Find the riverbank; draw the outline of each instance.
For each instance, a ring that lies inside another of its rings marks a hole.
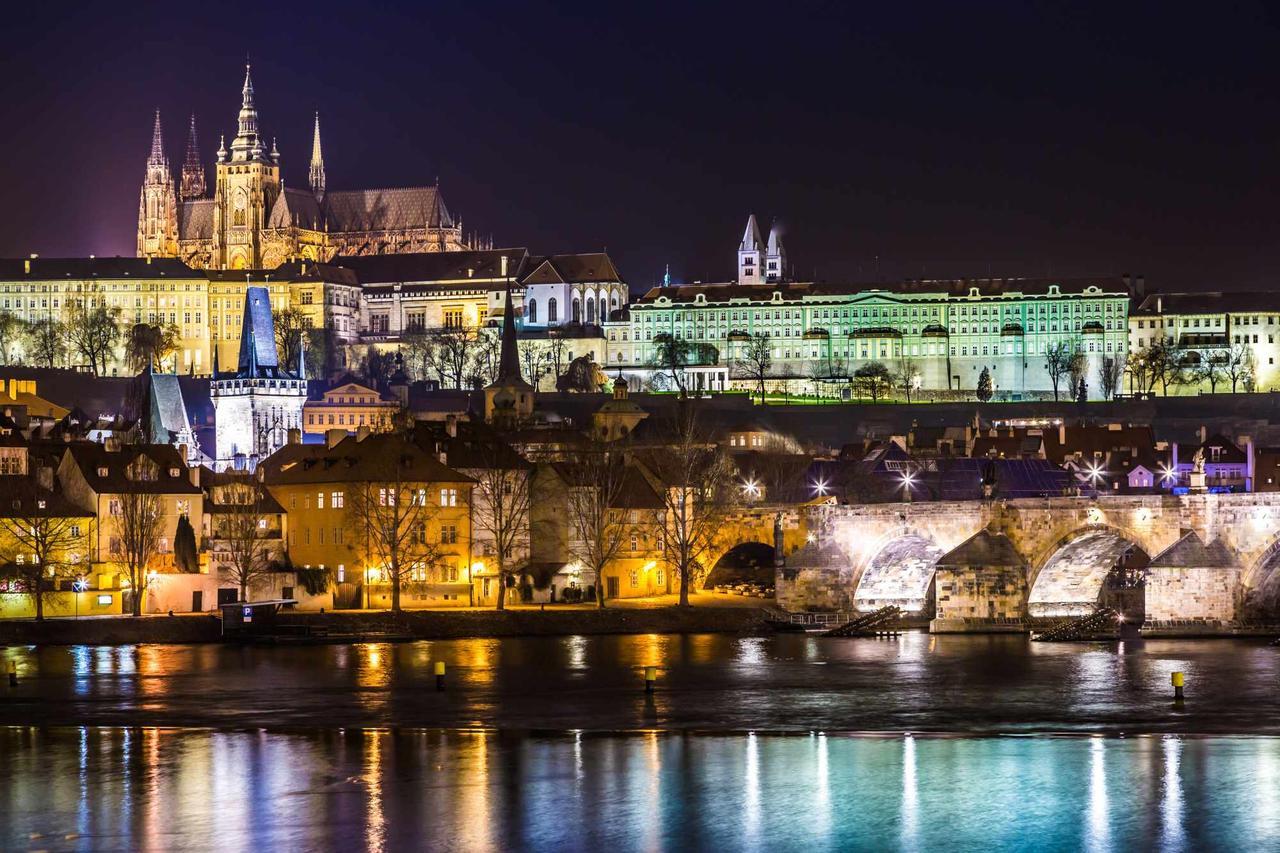
[[[492,610],[419,610],[394,614],[388,611],[294,612],[281,615],[281,624],[305,629],[315,636],[356,641],[363,639],[460,639],[464,638],[625,634],[748,633],[763,630],[763,610],[749,607],[708,605],[685,608],[672,607],[562,608],[539,609],[520,607],[500,612]],[[221,619],[204,613],[171,616],[123,617],[96,617],[92,619],[0,622],[0,645],[117,645],[147,643],[185,644],[220,641]]]

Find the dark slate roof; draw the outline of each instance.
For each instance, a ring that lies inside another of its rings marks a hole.
[[[0,517],[7,518],[37,517],[76,518],[92,517],[93,513],[71,503],[63,494],[50,491],[40,486],[35,476],[0,476]]]
[[[116,494],[136,492],[164,494],[200,494],[200,488],[191,484],[185,462],[173,446],[165,444],[124,445],[117,451],[108,451],[104,445],[91,442],[74,442],[66,445],[74,462],[90,487],[98,494]],[[144,455],[155,463],[159,469],[155,480],[137,480],[127,477],[126,470],[138,457]],[[171,476],[170,470],[177,468],[178,476]],[[99,472],[105,468],[105,475]]]
[[[338,191],[326,192],[323,205],[330,232],[388,231],[430,228],[453,228],[454,223],[436,186]]]
[[[213,233],[215,199],[198,199],[180,202],[177,213],[178,218],[179,240],[211,239]]]
[[[1148,294],[1130,313],[1136,316],[1157,316],[1165,314],[1276,313],[1277,309],[1275,295],[1270,292],[1253,291],[1249,292],[1158,293]]]
[[[1228,548],[1218,539],[1206,545],[1194,531],[1189,531],[1176,542],[1154,557],[1149,564],[1149,569],[1172,568],[1240,568],[1240,564]]]
[[[149,382],[148,394],[150,403],[148,412],[149,424],[149,439],[158,443],[169,442],[173,436],[188,428],[188,416],[178,376],[169,374],[157,374],[148,370],[146,375]]]
[[[1025,562],[1018,553],[1011,540],[1003,534],[983,529],[940,558],[936,565],[940,568],[964,568],[972,566],[989,567],[1025,567]]]
[[[497,431],[482,422],[460,420],[456,426],[456,435],[449,437],[445,423],[436,421],[420,421],[416,422],[410,439],[427,453],[444,451],[448,466],[458,470],[491,469],[530,469],[534,466],[511,447]]]
[[[360,440],[352,435],[332,447],[296,444],[287,444],[259,464],[266,483],[273,485],[348,482],[379,482],[388,479],[387,467],[390,461],[399,458],[406,467],[401,477],[404,482],[445,483],[472,483],[472,479],[440,462],[431,454],[393,434],[374,434]]]
[[[602,252],[591,253],[552,255],[532,257],[526,265],[527,272],[522,274],[520,283],[524,285],[550,283],[622,282],[622,278],[608,255]]]
[[[77,279],[138,277],[143,278],[167,277],[199,279],[204,278],[204,272],[195,270],[176,258],[153,258],[149,264],[146,258],[122,257],[98,257],[94,258],[42,258],[26,259],[14,258],[0,259],[0,281],[18,281],[62,278]],[[24,271],[29,260],[31,273]]]
[[[629,464],[622,473],[621,480],[618,484],[617,493],[610,502],[610,507],[616,509],[640,509],[661,510],[665,508],[665,502],[662,496],[637,465]],[[583,466],[572,461],[550,463],[558,475],[568,486],[582,486],[591,485],[589,481],[590,473]]]
[[[421,282],[457,282],[465,284],[470,279],[501,279],[501,257],[508,257],[507,277],[515,279],[529,255],[524,247],[503,249],[451,252],[406,253],[401,254],[336,256],[330,265],[353,271],[363,285],[391,284]]]
[[[246,288],[243,314],[238,367],[238,376],[245,377],[262,375],[264,371],[270,376],[279,368],[270,298],[267,288],[254,286]]]
[[[277,198],[268,217],[267,227],[272,228],[296,227],[308,230],[322,230],[324,223],[319,203],[310,191],[286,187]]]

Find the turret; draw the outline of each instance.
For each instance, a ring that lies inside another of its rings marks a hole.
[[[313,141],[313,148],[309,172],[309,182],[313,193],[318,201],[323,201],[325,190],[325,173],[322,153],[318,111],[315,118]]]
[[[763,246],[756,218],[753,213],[749,218],[738,252],[738,275],[737,280],[739,284],[764,284]]]
[[[768,240],[765,273],[766,282],[775,282],[784,280],[786,276],[786,252],[782,239],[784,229],[781,223],[775,221],[771,229]]]
[[[180,195],[183,200],[203,198],[206,194],[205,172],[200,160],[197,137],[196,124],[196,116],[192,114],[190,124],[186,153],[182,169]]]
[[[150,152],[147,160],[145,176],[140,196],[139,221],[137,236],[137,253],[139,257],[172,257],[177,255],[177,219],[175,190],[168,161],[164,154],[161,120],[159,110],[155,114]]]

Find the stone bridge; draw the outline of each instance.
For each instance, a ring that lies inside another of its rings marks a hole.
[[[1068,616],[1089,612],[1116,588],[1125,568],[1134,568],[1145,590],[1142,613],[1149,626],[1201,623],[1224,625],[1275,618],[1280,594],[1280,494],[1202,494],[1047,498],[1002,501],[940,502],[822,506],[807,508],[806,545],[788,556],[777,580],[778,602],[790,611],[818,608],[868,611],[889,604],[931,619],[934,630],[986,630],[1001,626],[1024,631],[1030,618]]]
[[[797,552],[808,543],[809,514],[804,507],[789,505],[758,504],[734,509],[721,519],[717,533],[701,559],[705,571],[701,572],[700,583],[705,581],[721,559],[730,553],[746,548],[766,546],[774,551],[778,557]]]

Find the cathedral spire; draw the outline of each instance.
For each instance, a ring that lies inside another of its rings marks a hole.
[[[205,172],[200,160],[197,137],[195,113],[191,117],[187,147],[181,175],[181,198],[185,200],[205,197],[206,192]]]
[[[258,116],[254,102],[254,88],[251,77],[251,66],[246,61],[246,72],[242,90],[242,105],[238,117],[238,132],[231,146],[233,160],[261,160],[265,155],[265,150],[259,135]]]
[[[152,143],[149,157],[147,162],[148,166],[155,166],[164,165],[166,161],[164,155],[161,119],[158,107],[155,112]]]
[[[519,364],[516,329],[510,284],[506,290],[501,341],[499,369],[496,384],[524,383]]]
[[[310,186],[317,200],[322,200],[325,192],[325,175],[321,144],[319,117],[317,112],[315,116],[313,147],[309,175]]]

